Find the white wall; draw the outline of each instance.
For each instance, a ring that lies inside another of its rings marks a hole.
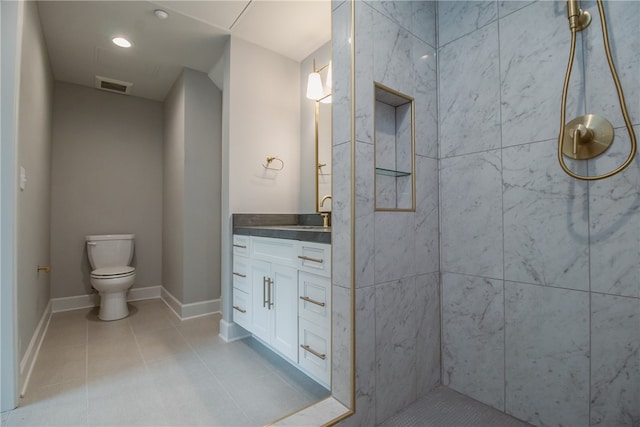
[[[133,264],[136,268],[136,288],[161,285],[162,278],[162,103],[98,90],[70,84],[57,82],[55,86],[52,164],[52,201],[51,224],[52,298],[91,294],[90,267],[87,257],[84,237],[88,234],[134,233],[136,237]]]
[[[231,213],[294,213],[298,211],[299,204],[300,102],[299,84],[300,76],[299,64],[285,57],[245,41],[232,37],[230,57],[229,142],[229,207]],[[279,156],[286,165],[282,171],[268,171],[263,168],[267,156]]]

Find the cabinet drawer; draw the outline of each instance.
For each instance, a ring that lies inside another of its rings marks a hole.
[[[330,384],[331,365],[330,360],[331,359],[330,338],[328,330],[306,320],[301,318],[299,321],[299,366],[326,385]]]
[[[251,329],[252,318],[251,317],[251,295],[238,289],[234,289],[233,294],[233,321],[242,327],[250,331]]]
[[[249,256],[250,252],[250,236],[240,235],[233,235],[233,255]]]
[[[233,267],[232,271],[233,281],[233,288],[238,289],[249,294],[251,291],[250,266],[248,258],[241,256],[234,255],[233,260]]]
[[[323,327],[329,327],[331,317],[331,284],[329,278],[303,272],[299,272],[298,283],[298,310],[299,316],[319,325]]]
[[[296,255],[298,251],[299,242],[295,240],[280,239],[274,238],[268,238],[252,236],[251,238],[250,247],[251,258],[293,267],[297,267],[296,259]]]
[[[299,252],[297,255],[298,268],[303,271],[330,277],[331,273],[331,245],[311,242],[301,241]]]

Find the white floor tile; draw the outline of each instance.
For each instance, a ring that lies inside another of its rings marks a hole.
[[[301,379],[298,371],[252,339],[227,344],[218,337],[220,315],[215,315],[180,321],[160,299],[129,303],[130,317],[112,322],[102,322],[97,317],[97,308],[54,314],[30,382],[27,392],[18,409],[2,414],[2,427],[19,426],[235,426],[243,427],[264,425],[312,402],[322,393],[312,381]]]

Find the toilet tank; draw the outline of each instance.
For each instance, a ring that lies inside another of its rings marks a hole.
[[[112,235],[89,235],[85,237],[87,248],[88,257],[93,270],[100,268],[120,266],[126,266],[130,265],[134,251],[134,234],[114,234]]]

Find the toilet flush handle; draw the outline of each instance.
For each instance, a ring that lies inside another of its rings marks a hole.
[[[98,244],[95,242],[87,242],[87,245],[90,246],[95,246]]]

